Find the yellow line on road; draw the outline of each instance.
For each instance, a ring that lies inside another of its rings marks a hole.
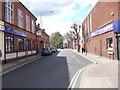
[[[70,54],[74,57],[72,58],[75,58],[78,63],[82,63],[78,60],[80,59],[77,59],[72,53]]]
[[[2,72],[0,72],[0,75],[4,75],[5,74],[18,68],[29,63],[34,61],[38,59],[34,59],[32,60],[31,60],[22,64],[21,64],[10,69],[6,71]],[[42,57],[41,55],[40,59]]]
[[[96,64],[98,63],[93,60],[83,55],[80,55],[83,57],[87,59],[95,64]]]
[[[74,88],[79,76],[81,72],[85,70],[92,65],[94,64],[91,64],[78,70],[74,76],[73,77],[67,89],[68,90],[73,89]]]

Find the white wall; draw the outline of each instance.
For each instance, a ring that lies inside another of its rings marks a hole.
[[[0,29],[0,49],[2,52],[2,57],[0,59],[3,60],[4,60],[4,31],[3,33]],[[0,21],[0,24],[3,25],[4,23]]]

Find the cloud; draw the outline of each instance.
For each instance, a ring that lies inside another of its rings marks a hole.
[[[45,28],[47,33],[50,35],[53,32],[58,31],[62,33],[60,34],[64,34],[70,29],[70,25],[74,22],[76,22],[81,23],[87,15],[88,13],[91,9],[96,3],[99,0],[20,0],[37,18],[37,23],[40,23],[41,19],[39,18],[41,14],[42,18],[42,24],[43,28]],[[51,14],[50,11],[53,11]]]

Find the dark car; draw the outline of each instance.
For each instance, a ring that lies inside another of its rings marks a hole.
[[[56,52],[57,50],[58,49],[54,47],[50,47],[50,50],[51,48],[52,52]]]
[[[50,48],[43,48],[41,54],[42,55],[52,55],[52,52]]]

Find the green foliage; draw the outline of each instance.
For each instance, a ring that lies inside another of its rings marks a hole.
[[[58,47],[62,47],[63,45],[63,39],[62,35],[58,32],[54,32],[54,34],[53,32],[50,39],[51,43],[52,41],[51,46]]]

